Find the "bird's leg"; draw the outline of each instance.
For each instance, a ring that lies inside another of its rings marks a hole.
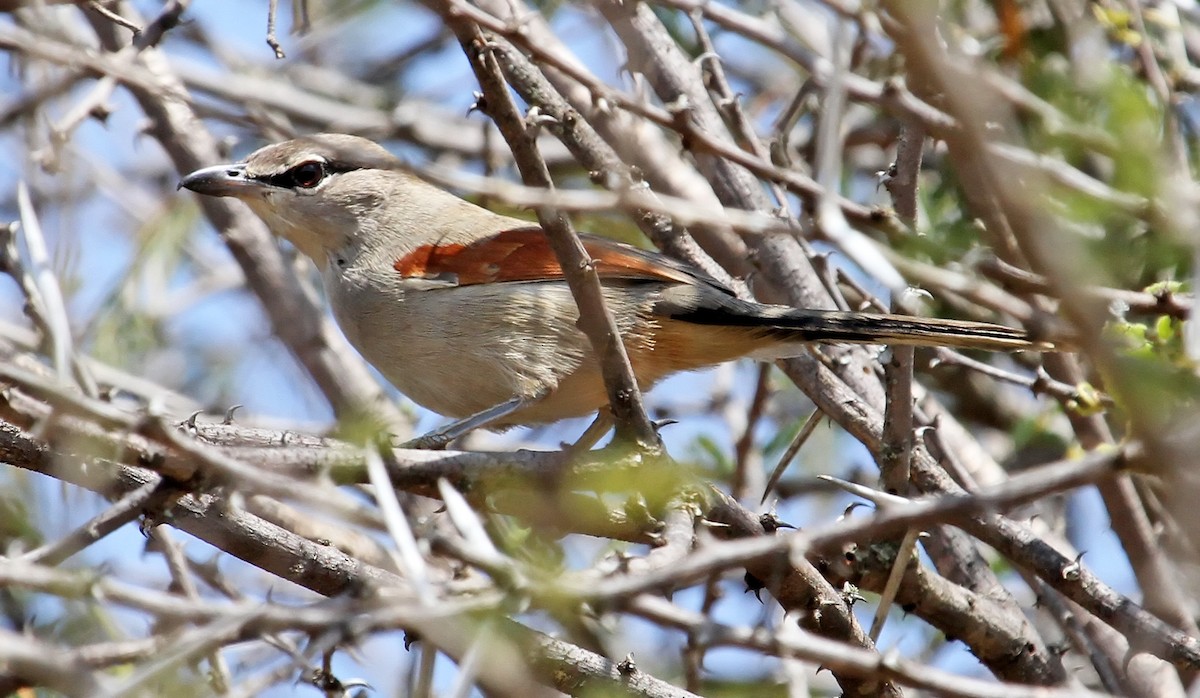
[[[456,439],[476,429],[487,427],[523,408],[539,400],[541,396],[531,398],[518,396],[469,416],[458,420],[401,444],[399,448],[435,450],[443,448]]]
[[[594,419],[577,441],[572,444],[564,444],[564,451],[569,457],[588,451],[594,446],[612,429],[614,422],[611,411],[607,406],[599,410]]]

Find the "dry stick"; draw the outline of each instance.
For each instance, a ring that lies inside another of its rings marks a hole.
[[[280,60],[286,58],[286,56],[276,35],[276,20],[278,0],[269,0],[267,18],[266,42],[273,51],[275,58]]]
[[[422,645],[418,650],[421,654],[411,683],[413,687],[412,695],[416,698],[429,698],[433,697],[432,688],[434,665],[438,652],[433,648]]]
[[[921,564],[914,554],[920,532],[915,529],[909,529],[903,536],[897,548],[895,559],[889,575],[880,596],[873,618],[869,634],[873,642],[877,643],[881,634],[891,607],[895,600],[909,564]]]
[[[919,178],[925,141],[925,132],[919,122],[912,121],[906,124],[901,130],[897,145],[896,157],[882,182],[891,196],[895,210],[900,219],[915,229],[917,223]]]
[[[705,655],[712,646],[708,635],[701,630],[689,630],[687,634],[686,643],[683,653],[684,670],[687,689],[698,693],[703,689],[702,676]],[[704,582],[704,596],[700,611],[703,615],[711,620],[714,607],[723,594],[720,586],[721,574],[713,574]]]
[[[766,362],[757,366],[758,372],[754,392],[746,415],[741,435],[736,440],[734,446],[734,457],[735,469],[729,490],[736,500],[744,500],[749,494],[749,489],[762,481],[761,467],[762,463],[761,454],[755,450],[755,431],[766,412],[767,405],[771,394],[770,376],[772,366]]]
[[[706,82],[715,97],[714,105],[725,117],[730,126],[732,134],[751,152],[764,161],[770,161],[769,151],[758,136],[740,104],[739,95],[732,90],[726,77],[721,57],[704,26],[701,13],[697,11],[688,14],[703,53],[698,60],[701,68],[707,71],[709,78]],[[780,217],[794,225],[795,221],[789,209],[789,202],[783,189],[777,182],[769,181],[769,186]],[[797,225],[795,232],[799,232]]]
[[[764,503],[795,456],[819,424],[823,415],[819,409],[814,409],[805,420],[802,426],[783,453],[767,480],[760,500],[760,504]]]
[[[50,357],[60,380],[67,381],[72,377],[71,364],[75,353],[69,320],[60,286],[52,268],[48,251],[27,185],[21,180],[18,184],[17,197],[21,220],[20,229],[25,240],[30,267],[27,271],[28,283],[22,285],[31,309],[35,309],[40,316],[41,325],[51,348]],[[11,271],[18,273],[24,270],[14,258],[10,258],[7,265]],[[17,278],[19,284],[23,279]]]
[[[85,3],[86,7],[118,25],[128,29],[136,35],[140,34],[142,30],[137,24],[108,9],[98,0],[90,0]]]
[[[882,438],[883,446],[880,461],[881,480],[886,491],[894,494],[907,495],[910,486],[915,424],[913,418],[913,374],[915,351],[913,347],[899,346],[890,348],[890,359],[884,362],[884,386],[886,398]],[[917,185],[924,139],[922,129],[917,126],[902,129],[897,155],[886,184],[900,219],[910,226],[916,223]],[[918,531],[910,528],[901,539],[895,562],[877,606],[870,632],[873,641],[878,641],[890,607],[894,600],[909,564],[913,562],[913,552],[917,543]],[[900,299],[894,299],[893,304],[901,308]]]
[[[1082,290],[1085,294],[1106,305],[1119,304],[1126,306],[1132,312],[1156,315],[1167,315],[1179,319],[1189,319],[1195,303],[1194,294],[1166,288],[1154,293],[1086,285]],[[976,265],[980,272],[1010,290],[1024,294],[1050,295],[1053,291],[1044,276],[1016,267],[996,258],[987,258]]]
[[[882,482],[887,491],[895,494],[906,495],[909,489],[911,465],[914,445],[913,398],[913,374],[914,356],[913,347],[897,347],[889,348],[891,358],[884,363],[884,383],[887,399],[885,407],[881,450],[879,462]]]
[[[19,633],[3,628],[0,632],[0,659],[4,664],[4,675],[0,680],[0,685],[13,690],[15,696],[36,686],[45,686],[65,696],[94,696],[99,694],[107,684],[100,681],[106,677],[102,674],[92,671],[92,667],[82,661],[78,652],[67,651],[24,633]]]
[[[1054,379],[1040,366],[1035,375],[1020,374],[981,362],[956,351],[946,348],[936,348],[936,365],[958,366],[974,371],[991,378],[1027,388],[1034,395],[1048,395],[1068,409],[1069,403],[1081,401],[1082,396],[1079,388]],[[1113,406],[1112,397],[1099,393],[1097,397],[1099,403],[1106,406]]]
[[[76,651],[82,661],[96,668],[104,668],[122,664],[128,664],[146,659],[153,656],[160,650],[163,643],[161,638],[154,637],[143,639],[119,640],[79,646]]]
[[[940,295],[958,296],[971,304],[1009,316],[1026,327],[1037,327],[1039,323],[1047,324],[1048,315],[1029,302],[1002,288],[959,271],[905,257],[884,246],[881,250],[902,273],[920,287],[929,289]],[[981,269],[981,273],[987,274],[986,270]]]
[[[161,551],[167,560],[167,564],[172,580],[183,597],[193,600],[200,600],[200,595],[187,563],[182,547],[171,535],[168,526],[160,525],[153,528],[150,533],[151,539],[161,545]],[[209,675],[213,690],[219,695],[225,694],[230,684],[230,674],[228,665],[220,653],[220,648],[214,648],[207,656],[209,664]]]
[[[813,562],[801,555],[791,555],[778,551],[769,555],[748,556],[745,565],[748,580],[755,580],[772,595],[785,610],[798,614],[798,623],[809,630],[852,647],[874,652],[874,645],[858,623],[844,594],[832,587]],[[763,524],[775,526],[773,521],[751,514],[724,492],[716,491],[709,496],[717,502],[710,511],[707,520],[729,527],[713,529],[715,534],[723,533],[733,538],[730,543],[752,545],[759,540],[770,540]],[[861,677],[835,672],[835,678],[846,695],[898,696],[901,692],[893,683],[873,677]],[[670,569],[678,569],[705,557],[710,547],[702,547],[684,560],[678,562]],[[648,572],[643,576],[653,576]]]
[[[658,449],[661,445],[657,432],[646,415],[639,387],[614,318],[606,307],[597,271],[565,215],[551,209],[538,209],[537,214],[580,311],[580,326],[589,339],[598,358],[618,436],[639,443],[643,448]],[[448,20],[459,39],[484,93],[487,113],[497,124],[513,152],[524,181],[529,186],[552,189],[553,183],[522,118],[511,98],[495,57],[478,27],[451,15]]]
[[[18,194],[23,222],[0,226],[0,268],[18,284],[26,300],[25,312],[41,335],[43,341],[51,345],[52,364],[62,379],[75,378],[79,386],[90,395],[99,394],[94,380],[75,350],[69,322],[57,280],[50,268],[44,241],[26,189],[22,182]],[[17,234],[22,225],[33,270],[26,269],[18,249]]]
[[[118,502],[67,535],[52,543],[44,545],[17,558],[23,562],[55,566],[126,524],[135,520],[149,510],[155,510],[173,495],[171,488],[164,488],[155,484],[144,486],[121,498]]]
[[[914,347],[891,347],[891,360],[884,363],[884,382],[886,397],[884,420],[883,447],[879,461],[881,480],[886,491],[895,494],[906,495],[910,487],[910,472],[914,445],[913,396],[912,392],[914,355]],[[870,632],[872,641],[877,642],[907,567],[912,561],[919,531],[910,528],[901,540],[893,568],[878,602]]]
[[[1026,572],[1023,576],[1037,597],[1038,602],[1061,628],[1077,652],[1087,657],[1105,689],[1115,695],[1124,693],[1121,676],[1124,672],[1122,665],[1125,658],[1105,653],[1093,637],[1097,628],[1108,628],[1101,623],[1093,622],[1090,614],[1085,611],[1078,612],[1079,607],[1069,603],[1057,592],[1049,587],[1041,580]]]
[[[428,566],[406,514],[395,491],[390,485],[383,458],[378,449],[368,445],[365,451],[367,471],[376,503],[394,545],[393,556],[397,567],[414,590],[421,604],[428,606],[434,603],[433,591],[431,587]]]
[[[252,495],[245,498],[245,507],[248,512],[262,519],[310,540],[319,540],[348,554],[368,564],[392,571],[396,571],[393,560],[389,555],[389,551],[380,543],[376,536],[362,530],[334,524],[325,517],[313,517],[311,510],[304,510],[264,495]],[[222,592],[228,594],[235,590],[223,586]],[[220,580],[208,578],[209,584],[217,584]]]
[[[680,607],[658,597],[643,594],[633,601],[634,612],[658,624],[679,629],[708,632],[714,644],[760,649],[789,650],[796,656],[807,658],[834,672],[888,679],[918,688],[928,689],[937,695],[967,698],[1103,698],[1103,694],[1073,688],[1059,689],[998,684],[990,680],[968,678],[934,669],[929,666],[844,645],[797,629],[796,634],[770,633],[757,628],[731,627],[712,623],[706,616]]]

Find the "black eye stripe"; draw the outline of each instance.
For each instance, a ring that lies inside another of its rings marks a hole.
[[[338,174],[363,169],[364,167],[336,161],[329,162],[307,161],[298,164],[282,172],[269,175],[258,175],[250,178],[276,187],[289,189],[304,188],[297,180],[297,169],[314,162],[323,165],[324,178],[334,174]]]

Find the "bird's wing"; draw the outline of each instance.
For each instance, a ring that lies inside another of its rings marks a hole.
[[[532,226],[506,230],[470,244],[445,243],[422,246],[396,261],[393,266],[405,279],[437,281],[450,285],[463,286],[490,283],[563,280],[563,271],[542,228]],[[596,236],[581,234],[580,238],[602,281],[651,281],[708,286],[725,293],[732,293],[717,281],[697,270],[662,255]]]

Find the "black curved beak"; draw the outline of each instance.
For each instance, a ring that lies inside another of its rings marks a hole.
[[[212,196],[228,196],[239,197],[265,186],[262,182],[251,178],[246,175],[244,164],[228,164],[199,169],[183,177],[177,188],[186,188],[197,193]]]

